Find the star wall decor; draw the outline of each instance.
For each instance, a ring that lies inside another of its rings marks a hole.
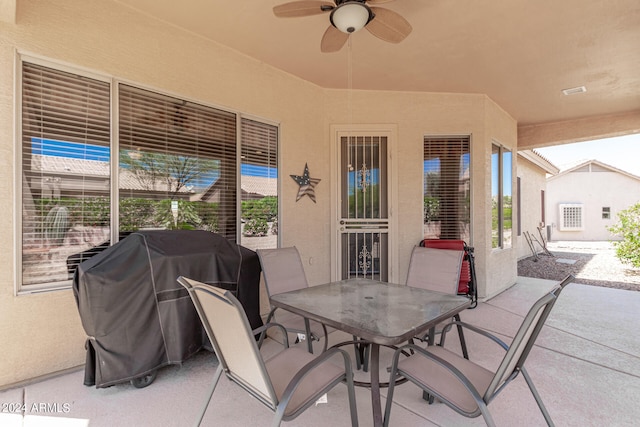
[[[294,175],[290,175],[299,186],[299,189],[297,195],[296,202],[306,195],[316,204],[315,192],[314,187],[322,180],[315,178],[310,178],[309,173],[308,166],[306,162],[304,171],[302,176]]]

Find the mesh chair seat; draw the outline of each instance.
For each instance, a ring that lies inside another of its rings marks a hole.
[[[265,364],[268,374],[272,379],[272,383],[277,397],[280,401],[285,393],[286,387],[290,384],[297,372],[301,370],[307,363],[312,362],[315,358],[313,355],[297,347],[289,349],[287,352],[282,352],[265,362]],[[324,389],[341,377],[345,375],[345,368],[337,365],[328,363],[323,365],[321,369],[315,370],[306,377],[300,384],[288,404],[284,414],[288,416],[300,410],[307,401],[320,389]]]

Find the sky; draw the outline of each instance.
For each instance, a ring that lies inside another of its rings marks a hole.
[[[596,160],[619,169],[635,175],[640,176],[640,134],[624,136],[597,140],[536,149],[534,150],[540,154],[557,166],[561,171],[584,161],[592,160]]]

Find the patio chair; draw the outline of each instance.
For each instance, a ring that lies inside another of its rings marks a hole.
[[[427,247],[415,246],[411,255],[406,283],[409,286],[431,290],[454,295],[458,294],[459,281],[464,255],[464,251],[460,250],[436,249]],[[462,326],[457,325],[457,329],[464,358],[469,359]],[[417,338],[423,341],[427,341],[431,345],[435,344],[435,338],[436,332],[434,327],[426,335]],[[460,315],[456,314],[453,318],[457,323],[461,321]]]
[[[446,327],[441,336],[440,345],[424,348],[411,344],[401,347],[393,356],[385,414],[384,425],[388,426],[391,412],[393,395],[396,381],[405,378],[435,397],[457,412],[470,418],[482,415],[488,427],[495,425],[488,408],[491,401],[513,380],[521,373],[530,389],[548,425],[554,425],[530,377],[524,367],[524,363],[534,344],[562,289],[574,280],[573,276],[569,275],[548,293],[534,303],[522,323],[510,345],[506,344],[495,336],[481,329],[462,322],[453,322]],[[458,324],[499,344],[506,352],[496,371],[491,371],[444,348],[445,334],[453,324]],[[411,356],[400,360],[400,351],[410,349],[416,353]]]
[[[309,287],[298,249],[294,246],[285,248],[269,249],[257,249],[257,253],[261,264],[267,292],[269,296],[304,288]],[[285,327],[288,332],[296,334],[305,334],[309,353],[313,353],[312,341],[319,341],[324,337],[323,351],[327,350],[327,338],[328,332],[326,326],[318,322],[309,320],[295,314],[280,310],[277,316],[275,314],[277,307],[272,307],[265,322],[269,323],[272,319]],[[310,330],[308,332],[305,324],[308,320]]]
[[[459,295],[467,295],[472,301],[470,308],[475,308],[477,305],[477,280],[475,270],[474,248],[467,245],[464,240],[438,239],[424,239],[419,242],[419,246],[424,247],[447,250],[459,250],[464,251],[464,256],[459,277],[458,292]]]
[[[283,326],[275,324],[267,324],[252,331],[245,313],[240,302],[228,291],[181,276],[177,281],[187,289],[220,364],[214,374],[213,383],[205,404],[200,413],[197,424],[202,422],[222,372],[231,380],[276,413],[271,425],[279,426],[281,422],[294,419],[326,393],[341,382],[346,382],[350,407],[351,422],[354,427],[358,425],[353,377],[350,358],[344,350],[333,348],[316,357],[302,349],[295,347],[289,348],[287,336]],[[266,361],[262,358],[255,339],[256,334],[264,332],[271,327],[283,328],[285,349]],[[332,360],[341,356],[343,360],[339,364]]]

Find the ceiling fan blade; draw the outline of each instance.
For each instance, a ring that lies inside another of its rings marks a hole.
[[[382,4],[392,2],[396,0],[366,0],[366,3],[371,4]]]
[[[399,14],[388,9],[375,7],[370,7],[375,16],[365,27],[371,34],[385,41],[393,43],[398,43],[405,39],[411,32],[412,28],[409,22]]]
[[[342,32],[330,24],[323,36],[321,43],[321,51],[324,53],[336,52],[340,50],[344,45],[348,39],[349,34]]]
[[[273,10],[274,15],[278,17],[301,17],[325,13],[335,8],[335,4],[331,2],[311,0],[304,0],[302,1],[295,1],[279,5],[274,7]]]

